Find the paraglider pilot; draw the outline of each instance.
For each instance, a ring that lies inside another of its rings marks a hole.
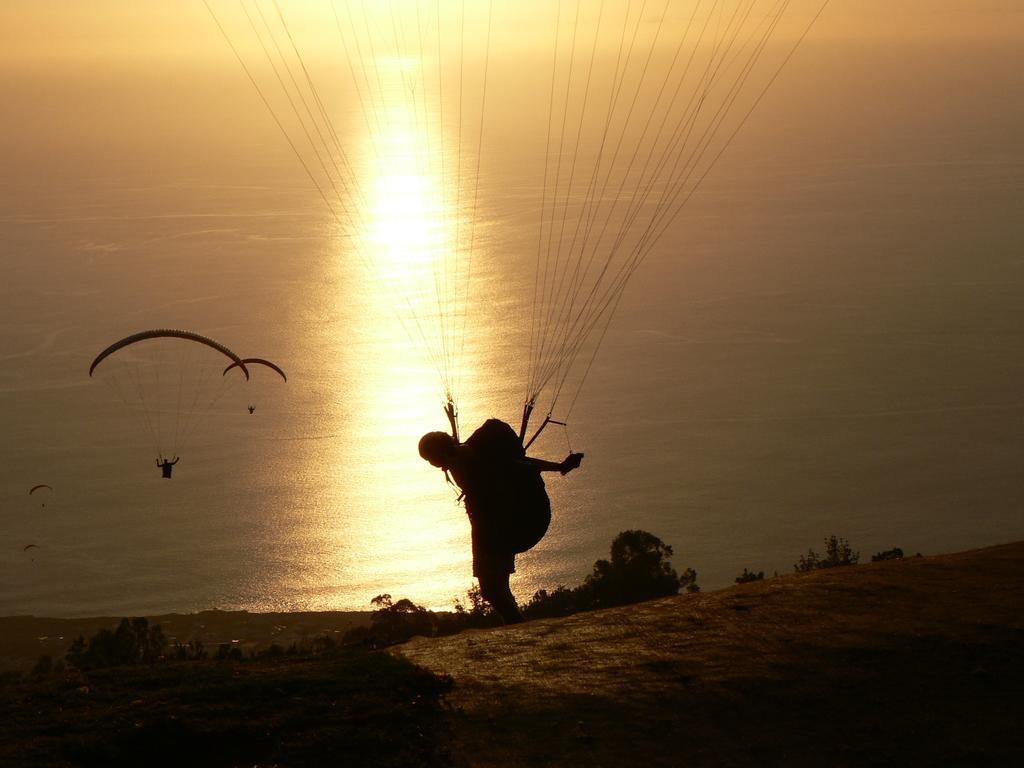
[[[541,476],[542,472],[557,471],[564,475],[580,466],[583,453],[570,453],[561,463],[526,457],[520,438],[510,425],[496,419],[489,419],[463,443],[459,442],[453,422],[453,436],[443,432],[429,432],[419,440],[419,454],[429,463],[444,470],[447,479],[461,489],[470,523],[473,558],[473,574],[478,580],[482,597],[496,610],[506,623],[518,623],[523,619],[509,585],[510,574],[514,572],[515,555],[531,548],[543,537],[550,521],[550,505]]]
[[[160,457],[156,461],[157,465],[162,471],[162,477],[164,478],[171,479],[173,466],[178,463],[179,457],[175,456],[172,462],[165,458],[161,461]]]

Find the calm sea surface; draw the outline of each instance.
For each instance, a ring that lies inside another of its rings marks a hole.
[[[3,85],[13,119],[2,130],[0,189],[0,615],[122,615],[210,609],[286,610],[365,609],[380,592],[442,609],[472,586],[468,522],[440,474],[416,455],[421,433],[445,427],[435,374],[369,273],[234,70],[216,78],[123,78],[101,88],[86,74],[18,70]],[[851,46],[808,47],[631,283],[565,430],[551,427],[534,453],[559,460],[570,448],[587,453],[580,472],[547,480],[555,512],[548,537],[518,561],[512,587],[523,600],[539,589],[580,582],[622,529],[648,529],[674,547],[676,568],[695,567],[704,589],[726,586],[744,569],[782,572],[830,532],[847,537],[865,560],[881,549],[936,553],[1024,538],[1024,91],[1011,46],[947,49]],[[201,425],[169,482],[160,478],[151,446],[125,407],[86,372],[93,355],[116,338],[151,327],[183,327],[213,336],[243,355],[273,359],[288,372],[288,384],[260,377],[254,415],[244,409],[253,395],[232,393]],[[461,404],[464,431],[493,415],[515,422],[521,409],[526,267],[506,256],[533,243],[540,158],[511,151],[484,171],[480,212],[479,311],[473,318]],[[372,221],[385,235],[415,226],[386,206]],[[365,126],[350,115],[344,140],[358,148]],[[221,106],[191,116],[195,89]]]

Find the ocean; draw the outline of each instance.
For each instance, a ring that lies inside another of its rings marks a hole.
[[[416,338],[403,329],[387,281],[356,257],[352,232],[338,225],[230,61],[220,70],[156,67],[141,74],[111,65],[77,71],[8,65],[3,87],[9,116],[0,137],[0,615],[91,616],[222,610],[365,610],[379,593],[447,609],[472,586],[469,525],[450,485],[416,454],[419,435],[446,426],[437,376]],[[726,586],[745,569],[783,573],[831,533],[847,538],[862,558],[898,546],[908,554],[959,550],[1024,538],[1024,158],[1024,81],[1010,43],[846,43],[808,43],[629,284],[564,428],[552,424],[530,453],[559,460],[570,450],[587,454],[580,471],[546,479],[555,514],[547,538],[518,559],[512,589],[524,601],[539,589],[580,583],[620,530],[647,529],[672,547],[675,568],[693,567],[704,590]],[[492,415],[519,424],[527,341],[523,316],[532,261],[510,256],[534,248],[540,157],[511,149],[484,169],[478,218],[480,245],[460,401],[463,434]],[[153,446],[135,415],[88,371],[91,359],[109,343],[138,330],[186,328],[215,338],[243,356],[269,358],[288,372],[287,384],[260,371],[202,415],[170,482],[160,477]],[[366,217],[381,237],[417,243],[417,225],[385,189],[379,212]],[[359,147],[364,124],[341,106],[345,145]]]

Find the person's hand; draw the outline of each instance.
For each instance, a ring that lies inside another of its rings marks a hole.
[[[562,463],[559,468],[560,473],[564,476],[569,472],[579,467],[584,456],[584,453],[570,453]]]

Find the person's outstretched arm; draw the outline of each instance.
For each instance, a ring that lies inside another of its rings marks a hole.
[[[584,456],[584,453],[571,453],[561,462],[555,462],[528,457],[522,460],[539,471],[557,471],[564,475],[579,467]]]

